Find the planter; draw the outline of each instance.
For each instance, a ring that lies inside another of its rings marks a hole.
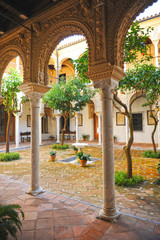
[[[50,155],[50,159],[51,161],[55,161],[56,157],[56,155]]]
[[[87,160],[80,160],[81,167],[85,167],[87,163]]]
[[[78,151],[79,150],[74,150],[74,154],[76,155]]]
[[[86,138],[83,138],[83,141],[86,141]]]

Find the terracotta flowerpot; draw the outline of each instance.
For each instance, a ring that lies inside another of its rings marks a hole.
[[[74,154],[76,155],[78,151],[79,150],[74,150]]]
[[[86,141],[86,138],[83,138],[84,141]]]
[[[56,157],[56,155],[50,155],[50,159],[51,161],[55,161]]]
[[[85,167],[87,163],[87,160],[80,160],[81,167]]]

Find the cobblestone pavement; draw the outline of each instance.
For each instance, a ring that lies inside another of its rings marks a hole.
[[[79,165],[62,163],[58,162],[58,160],[73,156],[73,150],[71,149],[64,151],[57,151],[57,157],[56,162],[49,162],[49,156],[50,146],[42,146],[40,149],[40,181],[42,189],[71,198],[87,202],[98,206],[102,206],[102,190],[103,186],[102,179],[102,161],[100,160],[91,164],[84,168],[79,167]],[[158,177],[156,168],[159,160],[153,159],[145,159],[141,157],[142,150],[132,150],[133,160],[133,174],[142,174],[147,180],[141,187],[135,188],[130,188],[116,187],[116,203],[117,209],[121,212],[154,221],[160,222],[160,187],[153,184],[154,179]],[[21,157],[22,159],[10,162],[0,162],[0,174],[7,176],[27,184],[30,184],[31,167],[30,166],[30,149],[20,151]],[[115,170],[126,170],[127,165],[124,156],[123,151],[119,149],[115,149]],[[93,147],[84,148],[84,152],[91,153],[93,157],[102,158],[101,148],[97,146]]]
[[[120,216],[118,220],[114,223],[106,222],[96,218],[97,215],[100,209],[90,204],[64,197],[58,195],[47,191],[37,196],[32,196],[24,192],[29,190],[29,186],[16,180],[10,179],[4,176],[0,176],[0,203],[5,204],[20,204],[25,215],[25,218],[22,222],[22,233],[18,233],[17,240],[160,240],[160,224],[153,222],[140,219],[122,214]],[[14,239],[9,236],[8,240]]]

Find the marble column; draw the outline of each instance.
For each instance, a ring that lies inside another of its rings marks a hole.
[[[101,121],[101,112],[96,112],[96,114],[98,117],[98,129],[99,141],[98,145],[101,145],[102,143],[102,136],[101,138],[102,134]]]
[[[44,113],[40,113],[39,118],[39,145],[42,145],[42,125],[41,121],[43,116],[44,116]]]
[[[55,114],[55,116],[57,120],[57,139],[56,143],[60,143],[60,120],[61,114]]]
[[[19,148],[20,136],[20,132],[19,119],[20,115],[21,117],[22,112],[19,112],[14,114],[15,118],[16,128],[15,129],[16,143],[16,148]]]
[[[102,159],[103,171],[103,209],[100,211],[99,218],[109,221],[112,221],[118,217],[119,215],[118,211],[116,210],[115,203],[115,190],[114,169],[114,159],[113,138],[113,96],[112,92],[113,90],[117,85],[117,81],[116,81],[112,79],[107,79],[105,80],[101,80],[94,84],[96,88],[100,88],[100,92],[102,103],[102,145],[103,155]]]
[[[159,61],[158,57],[159,55],[158,50],[159,38],[158,40],[154,40],[152,41],[154,45],[155,49],[155,59],[156,57],[155,61],[156,67],[159,67]]]
[[[76,112],[78,113],[75,113],[76,121],[76,143],[79,143],[79,129],[78,118],[80,113]]]
[[[31,103],[31,190],[28,192],[33,195],[37,195],[43,192],[43,190],[40,186],[39,167],[39,125],[40,107],[40,100],[42,96],[42,94],[38,92],[30,92],[28,95],[29,98]]]

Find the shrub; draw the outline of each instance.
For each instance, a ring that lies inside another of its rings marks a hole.
[[[23,220],[24,218],[24,214],[22,210],[19,208],[22,208],[18,205],[0,205],[0,239],[3,240],[7,240],[9,234],[15,239],[17,239],[16,235],[18,230],[21,231],[22,224],[20,218],[19,211],[21,214]]]
[[[20,154],[16,152],[11,152],[13,153],[0,153],[0,161],[7,161],[5,162],[10,161],[20,159]]]
[[[90,158],[91,154],[84,154],[83,152],[79,152],[76,154],[80,160],[86,160],[90,161]]]
[[[65,144],[64,145],[54,144],[54,146],[53,144],[51,148],[53,149],[62,150],[69,149],[69,145]]]
[[[50,153],[50,155],[55,156],[56,155],[56,151],[51,150]]]
[[[142,176],[133,176],[132,178],[128,179],[127,178],[127,173],[122,171],[118,171],[120,172],[115,172],[115,184],[118,186],[136,187],[137,186],[143,182],[144,180]]]
[[[160,158],[160,152],[155,153],[152,151],[150,150],[148,150],[142,153],[143,158],[144,157],[149,158]]]

